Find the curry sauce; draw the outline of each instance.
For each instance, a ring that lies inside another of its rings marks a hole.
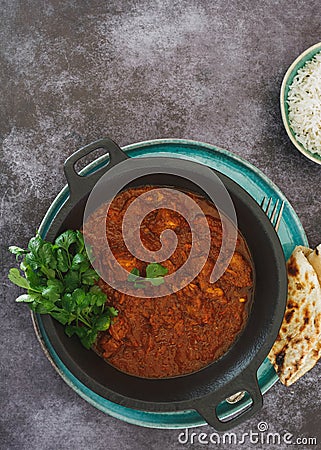
[[[210,230],[211,242],[210,251],[206,262],[199,274],[186,286],[174,293],[167,293],[166,280],[159,288],[159,298],[140,298],[141,289],[137,289],[134,296],[117,291],[101,278],[98,284],[108,297],[108,304],[118,309],[118,315],[108,330],[100,333],[95,346],[95,351],[107,361],[118,369],[132,375],[151,378],[173,377],[197,371],[221,357],[231,346],[245,327],[251,306],[254,274],[252,261],[245,241],[239,230],[235,251],[225,273],[214,284],[210,283],[209,278],[219,254],[222,240],[222,224],[215,206],[202,196],[189,192],[185,192],[198,204],[204,213]],[[151,211],[144,219],[140,228],[140,240],[150,251],[157,251],[161,245],[159,237],[163,230],[171,229],[176,233],[178,240],[177,247],[169,259],[161,262],[161,266],[168,268],[168,274],[173,273],[181,267],[188,257],[192,242],[191,229],[182,215],[171,209],[162,208]],[[120,192],[110,204],[106,221],[106,235],[114,256],[123,268],[130,272],[136,267],[144,277],[147,263],[132,255],[127,248],[122,237],[122,221],[129,204],[143,193],[153,189],[150,185],[140,188],[133,188]],[[85,236],[92,244],[99,244],[99,238],[95,234],[95,221],[102,211],[100,207],[90,218],[90,232]],[[110,264],[110,277],[113,276],[112,264],[104,259],[104,254],[94,254],[101,264]],[[202,242],[195,243],[201,248]]]

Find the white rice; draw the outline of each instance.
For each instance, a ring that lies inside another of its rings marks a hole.
[[[304,65],[297,73],[289,89],[287,101],[288,107],[290,125],[296,136],[297,141],[306,149],[321,156],[321,51]]]

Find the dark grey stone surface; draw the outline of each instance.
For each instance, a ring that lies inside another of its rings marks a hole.
[[[235,152],[257,166],[279,186],[293,204],[306,230],[311,246],[321,242],[321,215],[320,184],[321,167],[302,157],[291,144],[282,125],[279,107],[279,90],[285,70],[299,53],[320,40],[320,24],[321,6],[319,1],[204,1],[147,0],[75,1],[8,0],[1,2],[1,141],[1,196],[0,200],[1,254],[0,364],[1,372],[0,447],[4,449],[34,450],[43,449],[176,449],[184,447],[178,441],[179,431],[140,428],[110,417],[90,406],[66,385],[49,364],[36,340],[27,309],[13,303],[19,290],[9,284],[6,275],[15,258],[5,250],[9,244],[25,245],[36,229],[49,206],[65,182],[62,167],[63,161],[80,146],[108,134],[122,145],[144,140],[165,137],[189,138],[208,142]],[[243,432],[256,432],[259,421],[267,422],[270,431],[283,434],[287,431],[297,437],[317,437],[319,448],[321,444],[320,418],[321,404],[319,385],[321,367],[318,363],[315,368],[290,389],[276,384],[264,398],[264,408],[256,417],[234,430],[239,438]],[[253,444],[248,442],[242,445],[188,444],[194,448],[317,448],[312,446]],[[193,431],[211,433],[211,427],[201,427]]]

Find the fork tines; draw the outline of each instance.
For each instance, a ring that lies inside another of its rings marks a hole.
[[[272,224],[275,230],[278,231],[280,224],[284,208],[284,201],[282,201],[280,208],[279,205],[280,202],[278,198],[276,201],[274,207],[273,206],[273,201],[272,197],[268,198],[264,197],[260,205],[262,209],[268,217]]]

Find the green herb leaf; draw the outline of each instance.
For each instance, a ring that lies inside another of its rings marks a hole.
[[[55,303],[49,300],[43,299],[42,299],[41,303],[37,303],[35,310],[35,312],[39,313],[40,314],[46,314],[52,311],[55,307]]]
[[[90,285],[94,285],[97,280],[98,282],[99,276],[93,269],[89,268],[82,274],[81,279],[82,283],[85,284]]]
[[[78,238],[77,234],[75,231],[71,230],[67,230],[57,237],[55,241],[55,245],[62,248],[68,252],[69,248],[72,244],[77,242]]]
[[[107,299],[107,297],[105,293],[96,285],[95,285],[91,287],[89,293],[88,291],[87,297],[91,306],[96,306],[100,308],[101,311],[100,307],[106,303]]]
[[[134,288],[137,289],[145,289],[146,287],[146,283],[144,281],[138,282],[140,281],[136,281],[134,284]]]
[[[22,294],[24,295],[20,295],[16,300],[16,302],[18,302],[31,303],[35,301],[35,296],[30,294]]]
[[[103,292],[98,285],[94,285],[89,288],[89,293],[98,294]]]
[[[75,310],[76,306],[72,298],[72,295],[69,293],[65,293],[67,294],[64,294],[61,300],[62,308],[69,312],[73,312]]]
[[[25,272],[28,266],[27,265],[25,262],[25,258],[21,261],[20,265],[20,269]]]
[[[10,269],[8,276],[13,283],[27,290],[27,292],[16,299],[17,303],[26,303],[31,310],[40,314],[49,314],[63,325],[68,336],[76,334],[86,348],[90,348],[97,338],[97,333],[108,329],[113,319],[118,313],[115,308],[106,306],[107,296],[96,283],[99,279],[99,275],[92,268],[86,250],[83,237],[80,231],[68,230],[57,237],[54,244],[44,241],[39,234],[29,240],[28,250],[24,250],[19,247],[11,246],[9,250],[18,256],[25,256],[19,265],[25,276],[16,268]]]
[[[111,322],[111,318],[109,315],[105,315],[98,318],[95,322],[95,327],[97,331],[106,331],[110,326]]]
[[[72,299],[75,304],[79,306],[83,306],[82,305],[85,299],[86,295],[85,291],[83,289],[79,288],[76,288],[72,294]]]
[[[11,246],[10,245],[9,250],[12,254],[16,255],[16,259],[18,259],[18,257],[27,253],[28,253],[28,250],[25,250],[17,246]]]
[[[63,310],[59,311],[51,311],[50,315],[58,321],[63,325],[66,325],[69,321],[71,316],[70,312]]]
[[[146,270],[146,277],[149,278],[153,278],[162,277],[168,273],[168,269],[162,266],[161,264],[157,263],[151,263],[147,265]]]
[[[21,268],[24,267],[25,275],[29,283],[30,287],[31,288],[40,292],[42,291],[42,290],[46,285],[47,279],[43,277],[42,277],[36,272],[32,270],[30,266],[25,266],[27,265],[22,266],[21,264]]]
[[[11,282],[18,286],[29,290],[30,286],[28,282],[20,273],[19,269],[15,268],[11,268],[9,271],[8,277]]]
[[[53,269],[42,266],[40,269],[43,274],[47,276],[47,278],[52,279],[56,278],[55,277],[55,270]]]
[[[42,294],[42,296],[48,299],[53,302],[55,302],[60,299],[61,295],[61,294],[64,290],[64,286],[62,282],[56,279],[49,279],[47,283],[47,287],[43,289]]]
[[[69,293],[73,292],[76,288],[80,286],[80,279],[79,275],[81,275],[76,271],[69,270],[65,275],[63,280],[65,287],[65,291]]]
[[[64,283],[57,279],[51,279],[47,281],[47,286],[53,288],[59,294],[63,293],[64,289]]]
[[[55,291],[54,287],[46,287],[42,292],[42,296],[47,299],[54,303],[58,300],[60,299],[60,295]]]
[[[168,269],[164,267],[158,263],[149,263],[146,268],[146,278],[140,277],[140,271],[136,268],[132,269],[132,270],[128,276],[127,281],[134,283],[134,288],[138,289],[142,289],[146,288],[146,282],[150,282],[154,286],[158,286],[164,283],[164,278],[162,277],[168,273]]]
[[[118,310],[113,307],[109,307],[111,306],[107,307],[107,309],[112,317],[116,317],[118,314]]]
[[[40,266],[38,259],[33,253],[28,253],[27,255],[26,253],[25,259],[24,261],[27,266],[32,267],[30,268],[34,271],[38,271],[37,270]]]
[[[76,249],[77,253],[80,253],[85,252],[85,246],[83,234],[78,230],[76,232],[77,243],[76,241]]]
[[[147,281],[151,281],[149,282],[154,286],[159,286],[165,282],[164,278],[162,277],[156,277],[158,278],[153,278]]]
[[[77,253],[73,258],[72,260],[71,267],[72,270],[79,270],[79,272],[85,272],[90,267],[90,263],[87,256],[83,254],[79,253]]]
[[[98,335],[97,331],[91,330],[85,336],[81,338],[81,342],[84,346],[85,348],[90,349],[96,340]]]
[[[57,269],[63,273],[68,271],[69,269],[69,261],[68,256],[66,250],[62,249],[63,248],[58,248],[57,253]]]
[[[85,337],[88,332],[88,329],[86,327],[82,326],[78,326],[75,331],[76,335],[81,339]]]
[[[131,282],[135,282],[140,275],[140,273],[138,269],[137,268],[133,268],[129,274],[127,280],[127,281]]]
[[[75,334],[80,338],[84,338],[86,336],[87,332],[86,328],[84,327],[80,327],[73,325],[67,325],[65,329],[65,332],[69,338]]]
[[[54,269],[56,268],[57,264],[56,260],[53,254],[52,246],[53,245],[47,242],[44,242],[41,246],[38,251],[38,258],[41,265],[49,268]]]
[[[28,244],[28,250],[35,255],[37,255],[39,250],[43,244],[44,242],[40,235],[38,233],[35,237],[31,238]]]

